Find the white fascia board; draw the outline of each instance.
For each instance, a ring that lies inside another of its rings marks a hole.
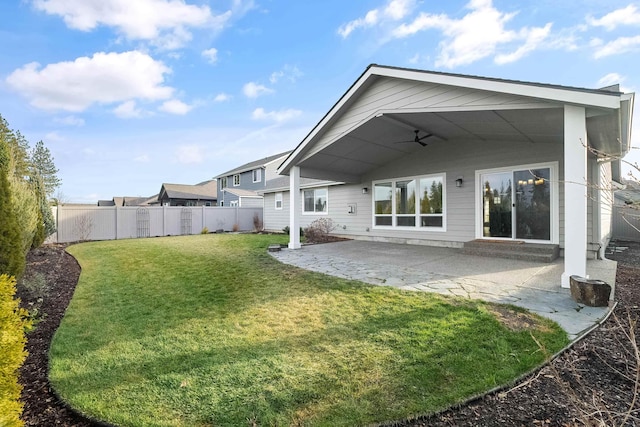
[[[300,189],[319,188],[323,187],[327,187],[346,184],[344,182],[330,181],[321,181],[319,182],[300,185]],[[284,187],[272,188],[258,191],[259,194],[267,194],[281,192],[285,192],[290,190],[290,186],[282,186]]]
[[[426,82],[438,84],[496,92],[529,97],[571,104],[576,104],[585,106],[618,109],[620,102],[620,95],[615,93],[594,93],[570,88],[552,87],[541,84],[528,84],[505,81],[500,81],[479,77],[451,75],[435,73],[431,73],[427,71],[415,71],[403,69],[395,69],[371,67],[372,73],[382,76]]]

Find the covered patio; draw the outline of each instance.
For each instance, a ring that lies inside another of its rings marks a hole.
[[[619,160],[629,149],[633,95],[620,93],[618,87],[588,89],[379,66],[374,64],[369,67],[322,119],[278,169],[278,173],[290,176],[290,249],[300,249],[300,222],[317,213],[307,209],[301,194],[300,178],[312,178],[343,183],[343,188],[334,187],[322,192],[321,211],[342,226],[341,235],[356,239],[456,247],[475,239],[494,239],[557,245],[564,258],[543,271],[555,278],[547,284],[553,288],[568,287],[571,274],[607,280],[601,274],[590,274],[587,259],[593,251],[599,257],[609,238],[609,189],[613,180],[619,179]],[[313,209],[313,195],[310,191],[310,205]]]
[[[390,286],[409,291],[430,292],[447,295],[516,305],[557,322],[569,335],[570,339],[575,340],[604,318],[609,312],[609,307],[595,308],[578,304],[571,298],[569,290],[558,286],[558,279],[564,269],[562,259],[551,263],[545,263],[465,255],[460,249],[351,240],[340,242],[304,246],[299,250],[286,249],[270,253],[281,262],[317,272],[376,285]],[[587,273],[615,286],[616,262],[605,260],[587,260]]]

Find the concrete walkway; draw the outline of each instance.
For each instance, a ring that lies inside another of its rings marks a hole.
[[[392,286],[404,290],[430,292],[516,305],[555,321],[566,330],[571,340],[575,340],[606,315],[610,309],[587,307],[576,303],[570,296],[569,290],[560,287],[560,278],[563,271],[563,262],[561,258],[552,264],[465,255],[458,249],[351,240],[340,242],[305,246],[298,250],[283,249],[279,252],[270,252],[274,257],[284,263],[343,278],[357,280],[376,285]],[[591,278],[603,280],[614,286],[616,262],[608,260],[588,260],[587,273]]]

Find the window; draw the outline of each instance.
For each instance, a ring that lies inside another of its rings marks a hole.
[[[252,177],[253,183],[260,182],[261,180],[261,175],[262,169],[254,169],[252,172]]]
[[[326,188],[319,189],[305,190],[303,194],[303,212],[307,214],[314,213],[318,214],[327,213],[327,198],[328,192]]]
[[[211,207],[212,205],[212,203],[210,202],[205,202],[205,206],[207,207]]]
[[[444,175],[434,175],[432,176],[413,177],[394,180],[382,181],[373,183],[374,189],[373,193],[374,203],[374,226],[391,227],[406,227],[422,229],[444,229],[444,190],[443,185],[445,181]]]
[[[238,200],[234,200],[230,202],[230,206],[233,207],[238,207],[239,205],[239,204]]]
[[[240,175],[238,174],[234,175],[233,176],[233,186],[239,186],[240,184]]]
[[[223,189],[227,187],[227,178],[225,177],[221,178],[220,179],[220,189]]]
[[[283,206],[283,193],[281,192],[277,192],[279,193],[275,193],[275,209],[278,210],[282,210]]]

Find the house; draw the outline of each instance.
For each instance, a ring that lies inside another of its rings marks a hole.
[[[217,206],[217,181],[213,179],[195,185],[175,184],[163,183],[157,198],[158,202],[163,206]]]
[[[262,207],[263,203],[263,197],[257,192],[264,189],[268,180],[277,177],[277,167],[286,157],[291,152],[285,152],[250,162],[219,175],[214,178],[218,180],[218,202],[219,206]]]
[[[629,150],[634,94],[621,94],[617,86],[600,89],[589,89],[374,65],[370,65],[278,168],[280,174],[289,176],[289,191],[281,193],[288,198],[290,237],[289,248],[300,248],[299,228],[319,217],[329,217],[340,225],[340,234],[353,238],[457,247],[471,241],[527,242],[560,247],[564,257],[563,286],[568,286],[570,275],[586,276],[586,259],[590,250],[601,253],[610,237],[611,182],[620,180],[620,160]],[[268,222],[277,206],[278,191],[265,193],[265,228],[272,228]],[[303,188],[303,177],[344,184]]]
[[[152,196],[146,197],[131,197],[127,196],[121,197],[113,197],[112,200],[98,200],[98,206],[106,207],[121,206],[148,206],[153,204],[157,204],[158,194]]]

